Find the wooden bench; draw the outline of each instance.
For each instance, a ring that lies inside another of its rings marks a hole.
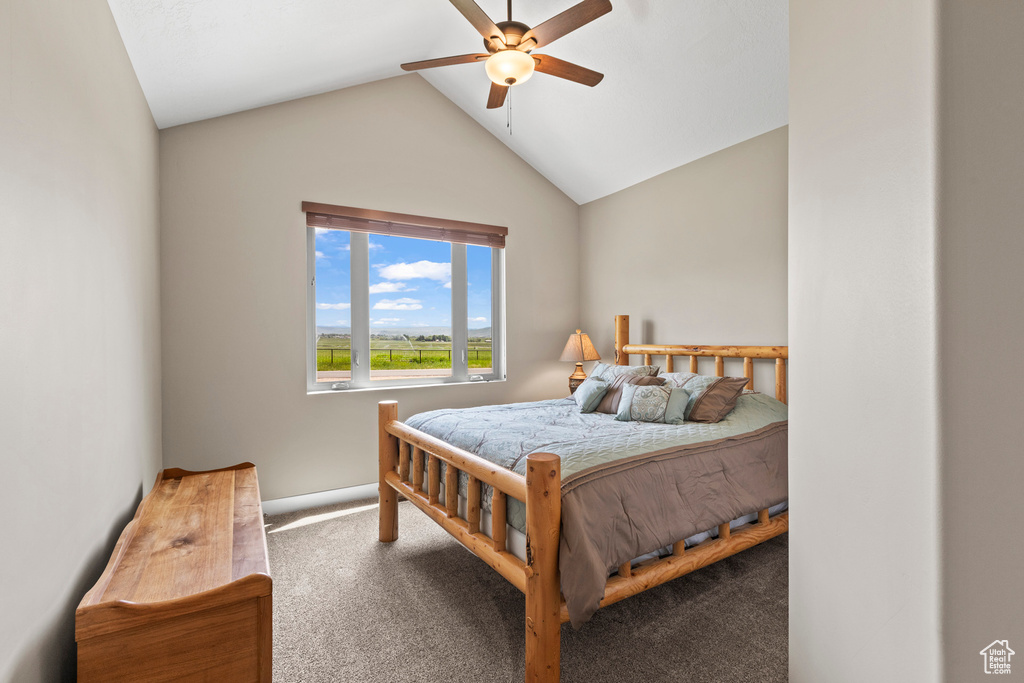
[[[84,596],[75,613],[79,681],[173,681],[198,680],[271,681],[271,616],[272,588],[256,470],[250,462],[230,468],[205,472],[190,472],[178,469],[164,470],[119,538],[108,565],[93,588]]]

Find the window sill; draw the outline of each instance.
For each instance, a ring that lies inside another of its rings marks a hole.
[[[496,378],[473,381],[441,382],[414,384],[360,387],[360,388],[337,389],[323,388],[307,389],[307,395],[346,394],[387,391],[434,388],[441,387],[476,385],[484,385],[505,382],[507,378]]]

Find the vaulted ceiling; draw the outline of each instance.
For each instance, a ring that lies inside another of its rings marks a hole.
[[[612,0],[614,11],[537,51],[605,73],[605,78],[595,89],[541,74],[511,89],[511,129],[508,108],[485,109],[489,83],[482,64],[457,65],[419,72],[430,83],[578,203],[588,202],[787,123],[788,0]],[[448,0],[108,0],[158,127],[164,128],[399,75],[402,62],[482,51],[482,38]],[[534,26],[575,4],[574,0],[514,0],[513,19]],[[496,22],[507,18],[505,0],[476,0]]]

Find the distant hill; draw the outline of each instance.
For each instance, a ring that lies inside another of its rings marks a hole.
[[[408,327],[404,328],[390,327],[371,327],[371,334],[383,334],[415,336],[423,335],[427,336],[434,335],[451,335],[451,327],[429,326],[431,327]],[[347,327],[318,326],[316,330],[318,335],[325,334],[337,334],[346,335],[351,333],[351,329]],[[469,337],[482,337],[489,338],[491,334],[491,327],[469,329]]]

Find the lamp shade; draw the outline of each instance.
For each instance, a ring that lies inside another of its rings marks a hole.
[[[576,362],[591,361],[600,360],[600,356],[594,347],[588,335],[577,329],[575,333],[571,334],[563,351],[560,358],[561,361]]]
[[[516,84],[523,83],[531,77],[534,71],[535,63],[531,56],[517,49],[507,49],[495,53],[488,58],[485,64],[485,70],[491,81],[498,85],[510,86]]]

